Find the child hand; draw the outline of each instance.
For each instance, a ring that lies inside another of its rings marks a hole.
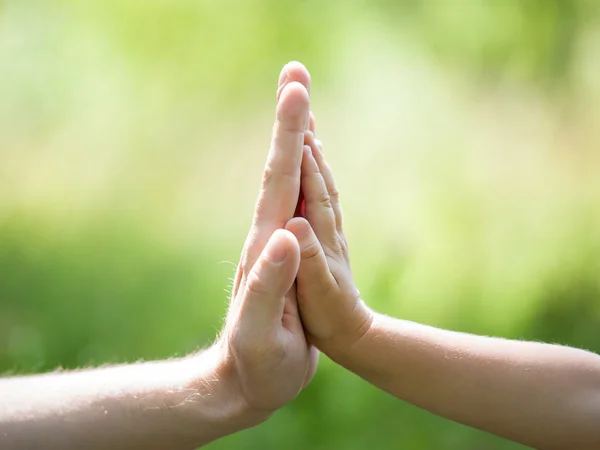
[[[301,187],[305,204],[303,217],[296,217],[287,222],[285,228],[295,235],[300,245],[301,261],[297,277],[297,295],[301,318],[309,341],[323,352],[334,358],[336,353],[349,349],[369,329],[372,319],[373,313],[362,301],[358,290],[355,286],[351,270],[348,247],[342,226],[342,214],[338,194],[331,169],[324,158],[320,141],[316,140],[312,132],[306,131],[301,166]]]

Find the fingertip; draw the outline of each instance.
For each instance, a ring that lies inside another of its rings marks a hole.
[[[283,88],[287,82],[295,81],[300,83],[304,85],[306,89],[310,92],[311,79],[310,74],[306,68],[303,64],[297,61],[291,61],[286,64],[282,69],[279,76],[278,85],[278,96],[279,96],[281,88]]]
[[[292,75],[307,81],[310,82],[310,74],[308,70],[304,64],[296,60],[292,60],[286,64],[287,69],[288,73]]]
[[[304,179],[313,174],[321,172],[315,159],[313,151],[310,145],[303,145],[302,161],[301,162],[302,178]]]
[[[321,141],[317,139],[312,131],[306,130],[304,133],[304,145],[308,145],[310,147],[312,156],[316,159],[319,156],[317,155],[320,151],[322,154],[322,145]],[[316,162],[319,164],[319,161]]]
[[[273,233],[269,241],[270,242],[274,242],[279,244],[286,245],[290,239],[290,234],[287,230],[283,229],[278,229],[273,232]]]
[[[315,140],[314,141],[316,150],[322,153],[323,149],[323,145],[321,140],[315,138]]]
[[[259,258],[254,265],[247,276],[242,300],[240,313],[241,317],[246,317],[244,323],[256,333],[268,330],[275,326],[281,326],[281,319],[284,311],[285,295],[291,288],[295,282],[300,265],[300,249],[295,237],[287,230],[276,230],[270,237]]]
[[[285,228],[287,230],[298,240],[304,238],[310,233],[311,229],[309,222],[305,218],[301,217],[293,218],[286,223]]]
[[[293,81],[285,85],[282,90],[278,105],[282,110],[282,112],[286,112],[293,109],[294,104],[299,108],[303,109],[309,106],[310,100],[308,92],[305,86],[297,81]],[[307,116],[309,115],[308,109],[306,112]]]
[[[278,232],[281,230],[276,230],[271,237],[267,243],[264,250],[265,257],[270,261],[274,263],[282,263],[286,259],[288,252],[288,247],[285,236],[283,236]]]
[[[310,158],[312,154],[312,151],[310,146],[305,144],[303,146],[303,151],[302,149],[303,155],[302,154],[303,160],[306,158]]]
[[[304,131],[304,145],[313,146],[315,141],[316,141],[314,134],[310,129]]]
[[[294,81],[285,85],[282,91],[277,108],[277,119],[289,128],[299,131],[303,131],[308,127],[310,102],[308,91],[305,86],[298,82]]]
[[[274,232],[273,237],[273,239],[277,239],[278,241],[283,242],[287,245],[291,243],[293,244],[296,240],[295,241],[295,236],[289,230],[285,229],[278,229]]]
[[[299,255],[299,245],[297,239],[293,233],[288,230],[284,229],[277,229],[273,234],[271,238],[277,245],[285,249],[285,257],[281,261],[288,258],[293,258],[297,255]]]
[[[318,139],[314,139],[311,147],[312,151],[312,155],[318,167],[320,172],[323,173],[326,179],[326,183],[330,183],[334,180],[329,180],[332,176],[330,167],[329,167],[324,155],[322,142]]]

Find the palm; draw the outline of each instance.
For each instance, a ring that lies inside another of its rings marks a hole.
[[[312,378],[316,370],[318,351],[308,344],[298,312],[295,286],[293,286],[281,301],[284,307],[276,326],[271,327],[265,334],[262,329],[252,333],[244,326],[239,324],[228,331],[229,345],[232,349],[241,386],[242,393],[248,405],[261,411],[273,411],[285,405],[295,398],[302,388],[306,386]]]

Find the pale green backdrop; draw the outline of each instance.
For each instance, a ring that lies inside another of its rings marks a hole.
[[[595,1],[374,0],[118,1],[0,0],[0,371],[23,373],[174,356],[209,344],[221,326],[227,302],[227,287],[247,231],[269,141],[278,72],[291,59],[303,61],[312,73],[317,132],[339,181],[356,280],[365,300],[379,311],[437,326],[490,335],[558,342],[600,352],[600,4]],[[423,412],[377,390],[323,358],[314,382],[291,404],[261,426],[211,444],[210,449],[443,449],[508,450],[522,447]]]

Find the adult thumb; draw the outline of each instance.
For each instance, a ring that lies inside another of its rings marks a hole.
[[[241,307],[241,316],[246,325],[250,325],[256,331],[268,331],[275,325],[280,323],[283,313],[285,302],[285,296],[294,283],[300,265],[300,254],[298,241],[292,233],[286,230],[278,229],[273,234],[248,275]]]

